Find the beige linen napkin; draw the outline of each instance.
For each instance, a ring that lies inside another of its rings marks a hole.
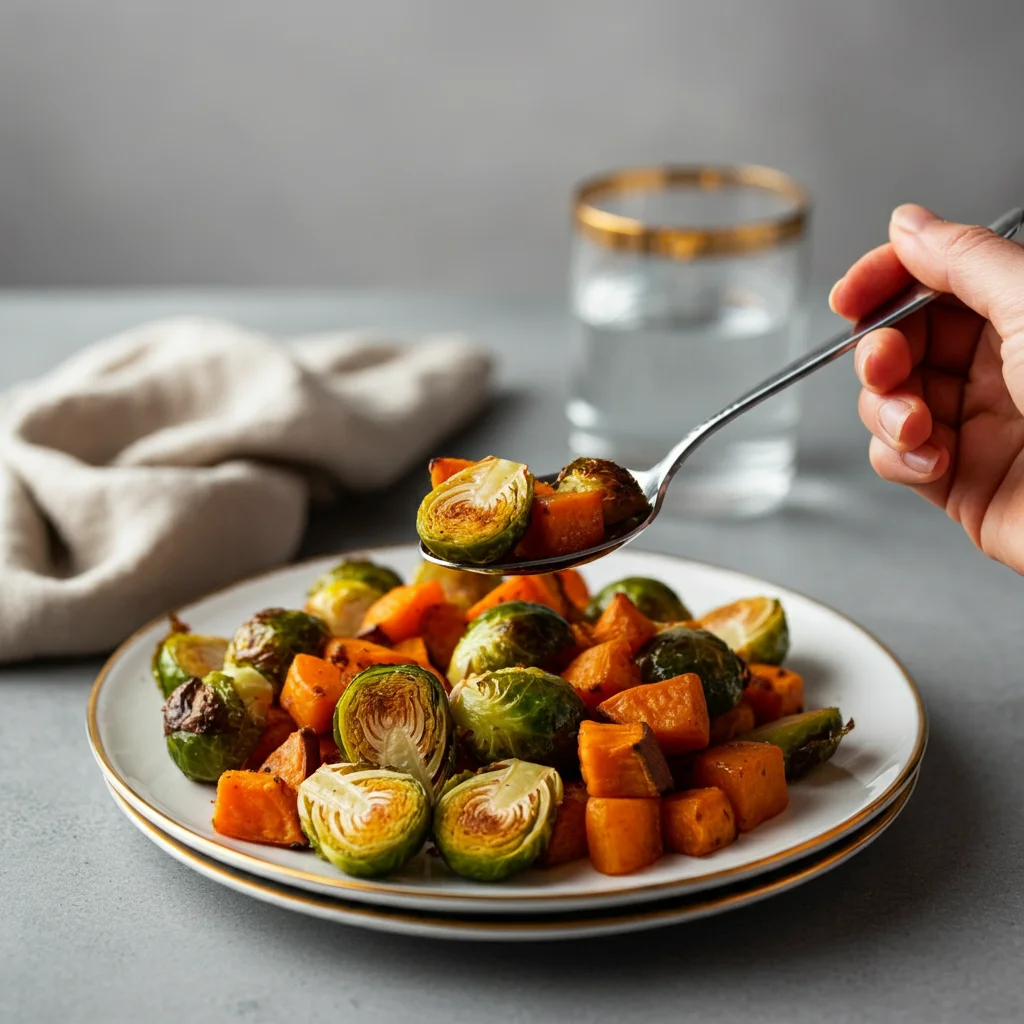
[[[483,405],[492,367],[487,353],[459,337],[437,337],[407,347],[362,335],[321,335],[282,344],[223,322],[179,318],[143,326],[86,349],[43,379],[20,387],[0,404],[0,660],[108,651],[145,620],[207,590],[286,561],[295,553],[302,535],[312,480],[326,476],[351,492],[379,488],[394,481]]]

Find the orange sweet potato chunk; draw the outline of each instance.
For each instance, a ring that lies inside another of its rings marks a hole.
[[[563,800],[559,806],[552,836],[546,849],[536,862],[538,866],[549,867],[587,857],[586,812],[588,797],[585,784],[577,782],[564,784]]]
[[[515,550],[517,557],[528,559],[555,557],[573,553],[601,543],[604,537],[603,497],[601,491],[583,491],[579,492],[556,492],[550,495],[534,496],[528,529]]]
[[[789,803],[782,750],[770,744],[735,740],[703,752],[696,757],[693,767],[694,787],[717,787],[724,791],[734,811],[737,826],[742,831],[749,831],[784,810]]]
[[[591,600],[590,590],[582,575],[576,569],[567,569],[558,571],[554,574],[557,578],[566,597],[577,609],[585,609]]]
[[[667,763],[649,727],[645,723],[613,724],[584,721],[579,728],[578,747],[581,773],[589,795],[603,797],[654,797],[672,789],[672,776]]]
[[[320,766],[320,745],[318,736],[310,728],[304,727],[294,732],[274,751],[263,761],[260,771],[277,776],[295,791],[300,784]]]
[[[564,610],[564,603],[560,593],[541,575],[523,575],[510,577],[474,604],[465,615],[471,621],[492,607],[508,601],[524,601],[543,604],[562,614]]]
[[[439,457],[430,460],[429,467],[431,486],[434,489],[456,473],[475,464],[474,460],[446,457]]]
[[[266,758],[276,749],[296,730],[298,726],[286,709],[273,704],[268,710],[265,724],[259,740],[255,748],[248,758],[244,767],[253,770],[258,770]]]
[[[709,742],[713,745],[725,743],[752,730],[757,725],[754,710],[751,705],[742,700],[736,706],[711,721]]]
[[[574,658],[562,673],[562,677],[572,685],[590,712],[594,713],[602,702],[624,690],[640,685],[640,672],[633,659],[633,652],[628,642],[617,638],[583,650]]]
[[[757,682],[777,695],[779,700],[779,714],[775,717],[783,717],[801,712],[804,707],[804,681],[800,674],[779,666],[759,664],[748,665],[751,677],[751,684]]]
[[[431,607],[425,612],[421,625],[421,635],[426,646],[430,661],[443,672],[447,670],[455,647],[466,629],[467,619],[465,611],[451,601]]]
[[[341,667],[328,660],[300,653],[293,659],[280,695],[280,703],[297,725],[311,729],[315,733],[322,733],[330,728],[336,704],[352,676],[346,678]],[[345,643],[356,643],[347,639]]]
[[[618,637],[628,642],[634,654],[658,632],[658,627],[640,611],[625,594],[617,593],[612,599],[594,626],[594,638],[598,643]]]
[[[625,875],[640,870],[659,859],[663,851],[660,805],[659,798],[600,798],[590,797],[586,809],[586,831],[590,858],[595,870],[608,875]]]
[[[619,723],[646,723],[650,728],[659,746],[665,755],[680,755],[708,746],[710,725],[706,702],[700,677],[693,673],[688,673],[660,682],[640,685],[620,692],[599,705],[598,714],[609,721]]]
[[[720,788],[708,787],[670,794],[662,800],[661,810],[664,844],[667,849],[690,856],[704,856],[733,842],[737,834],[735,817],[727,796]]]
[[[379,629],[391,643],[397,643],[420,634],[423,618],[430,607],[447,602],[441,583],[435,579],[419,583],[394,588],[378,599],[366,612],[361,627],[362,632]]]
[[[296,793],[283,779],[267,773],[244,771],[226,771],[219,777],[213,816],[213,827],[219,834],[246,841],[285,846],[307,845],[299,823]]]

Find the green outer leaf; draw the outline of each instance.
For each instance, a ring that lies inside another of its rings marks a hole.
[[[402,584],[402,578],[391,569],[368,560],[345,560],[316,579],[308,591],[309,597],[323,588],[342,579],[357,581],[375,589],[381,595]]]
[[[572,765],[577,756],[577,736],[580,723],[586,715],[585,705],[573,688],[562,679],[536,668],[506,668],[467,678],[456,685],[449,697],[458,737],[470,754],[480,763],[485,764],[511,758],[557,767]]]
[[[269,608],[258,612],[240,626],[231,642],[225,661],[230,664],[255,668],[268,678],[275,688],[275,693],[279,693],[292,661],[297,654],[319,655],[328,639],[328,631],[325,623],[320,619],[303,611],[279,608]]]
[[[677,622],[691,619],[691,613],[675,592],[665,584],[655,579],[643,577],[628,577],[606,585],[596,594],[588,606],[586,614],[589,620],[596,621],[617,593],[624,593],[644,615],[656,622]]]
[[[191,678],[202,678],[211,671],[220,669],[230,641],[220,637],[194,634],[185,630],[172,630],[155,648],[151,665],[153,675],[164,697],[168,697],[179,686]]]
[[[700,626],[718,636],[731,647],[738,656],[749,663],[780,665],[785,658],[789,648],[789,630],[783,606],[776,598],[759,597],[734,602],[711,611],[699,620]],[[745,621],[752,611],[758,624],[748,632]]]
[[[366,611],[385,593],[370,584],[357,579],[341,578],[329,581],[311,593],[306,603],[305,610],[321,619],[333,637],[354,637],[359,633]]]
[[[603,516],[606,526],[614,526],[635,518],[642,520],[650,513],[651,506],[636,480],[629,471],[607,459],[581,457],[574,460],[561,470],[556,487],[559,492],[587,492],[597,490],[601,491]]]
[[[792,780],[800,777],[818,765],[830,759],[836,751],[842,739],[855,726],[852,719],[844,726],[839,707],[827,707],[785,717],[759,727],[744,735],[742,739],[769,743],[779,747],[783,753],[787,779]]]

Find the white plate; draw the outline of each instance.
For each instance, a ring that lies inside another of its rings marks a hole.
[[[216,882],[244,894],[279,907],[337,923],[379,931],[433,939],[504,942],[579,939],[640,931],[691,921],[741,907],[781,893],[828,872],[855,855],[880,836],[904,808],[918,779],[915,772],[889,808],[833,845],[789,865],[768,872],[756,878],[718,888],[710,892],[644,904],[642,910],[583,912],[538,916],[469,914],[464,917],[406,910],[395,911],[293,889],[223,865],[196,852],[156,827],[112,791],[113,799],[132,823],[158,846],[180,862]]]
[[[379,881],[349,878],[308,852],[255,845],[218,836],[210,824],[214,789],[187,781],[168,758],[162,735],[159,693],[149,673],[150,654],[167,629],[162,619],[145,626],[116,651],[98,677],[89,705],[89,735],[95,756],[112,787],[159,829],[209,858],[285,885],[385,906],[474,913],[533,913],[615,907],[733,883],[784,865],[840,839],[888,807],[918,767],[926,742],[926,718],[915,686],[893,656],[861,628],[816,601],[749,576],[668,556],[630,550],[611,554],[583,570],[593,588],[623,576],[642,575],[660,578],[677,590],[695,614],[737,598],[768,594],[782,598],[790,624],[792,647],[788,664],[804,674],[808,707],[836,705],[857,724],[831,761],[791,787],[787,811],[704,860],[670,854],[642,872],[622,877],[601,876],[584,861],[547,870],[531,870],[499,884],[481,884],[454,876],[435,858],[421,853],[397,875]],[[310,580],[339,560],[337,556],[279,570],[235,585],[177,611],[197,631],[230,636],[239,623],[259,609],[274,605],[300,607]],[[412,545],[360,552],[409,577],[417,561],[416,549]]]

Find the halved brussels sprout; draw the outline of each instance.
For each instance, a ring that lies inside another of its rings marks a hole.
[[[784,660],[789,648],[788,625],[782,605],[776,598],[758,597],[736,601],[711,611],[698,620],[700,627],[718,636],[740,657],[749,663],[778,665]]]
[[[421,782],[407,774],[366,764],[328,764],[322,766],[298,786],[298,811],[301,828],[317,854],[350,876],[375,877],[395,871],[420,850],[430,830],[431,801]]]
[[[171,631],[155,648],[151,664],[152,673],[164,696],[168,697],[177,687],[194,677],[201,678],[209,673],[222,668],[229,641],[216,636],[192,634],[187,625],[172,615],[170,619]]]
[[[607,585],[595,595],[587,609],[587,618],[595,622],[617,593],[624,593],[646,617],[656,622],[676,622],[692,619],[690,612],[675,592],[665,584],[657,580],[643,577],[628,577]]]
[[[650,640],[638,653],[637,660],[643,682],[659,682],[690,672],[696,673],[701,680],[709,714],[712,719],[730,710],[739,702],[746,681],[746,667],[740,658],[719,638],[706,630],[675,627],[663,631]]]
[[[578,727],[587,713],[583,702],[570,685],[560,678],[537,668],[506,668],[470,677],[456,684],[449,697],[458,737],[466,750],[480,763],[486,764],[508,758],[513,758],[558,767],[572,764],[576,760]]]
[[[834,706],[805,712],[785,717],[759,727],[744,735],[742,739],[769,743],[782,748],[787,779],[792,780],[804,775],[812,768],[830,759],[836,751],[843,737],[855,727],[852,719],[844,726],[840,710]]]
[[[417,533],[428,550],[439,557],[454,562],[482,565],[498,561],[515,547],[527,529],[533,497],[533,477],[525,465],[493,457],[488,457],[451,476],[426,495],[417,512]]]
[[[360,580],[343,578],[330,581],[311,594],[304,607],[305,611],[318,617],[324,622],[332,635],[338,637],[353,637],[359,632],[365,613],[382,595],[382,591]]]
[[[174,690],[163,706],[163,728],[169,754],[180,770],[190,779],[201,782],[214,782],[226,771],[241,768],[258,742],[265,718],[264,702],[255,700],[247,707],[229,675],[217,671],[209,673],[203,680],[192,678]]]
[[[457,874],[480,881],[498,881],[530,866],[546,848],[551,836],[563,790],[560,776],[553,768],[513,759],[487,768],[445,791],[435,809],[433,835],[438,851],[449,868]]]
[[[441,585],[447,600],[466,610],[499,585],[502,577],[494,573],[481,573],[452,569],[429,562],[423,561],[417,569],[413,582],[419,583],[437,580]]]
[[[229,677],[236,692],[246,708],[247,712],[262,729],[275,696],[273,686],[267,678],[257,670],[248,666],[226,665],[220,670],[220,674]]]
[[[562,492],[603,491],[602,511],[606,527],[616,525],[635,517],[646,517],[652,508],[634,477],[627,470],[607,459],[581,457],[574,460],[561,470],[557,483],[557,490]]]
[[[376,590],[379,595],[403,584],[401,578],[391,569],[368,560],[346,560],[320,576],[309,589],[308,596],[312,597],[318,591],[339,580],[352,580],[366,585]]]
[[[531,602],[509,601],[493,606],[473,620],[455,648],[448,671],[449,681],[453,684],[471,675],[508,667],[545,667],[560,653],[573,646],[575,642],[571,627],[568,622],[546,605]]]
[[[240,626],[230,644],[225,660],[228,665],[247,666],[258,670],[272,682],[276,693],[280,691],[292,660],[298,653],[320,655],[329,635],[325,623],[319,618],[302,611],[277,608],[268,608],[257,613]]]
[[[433,800],[451,771],[454,755],[453,734],[454,728],[446,692],[437,676],[417,665],[373,665],[359,673],[346,688],[335,709],[334,726],[335,741],[348,762],[362,762],[407,773],[420,781]]]

